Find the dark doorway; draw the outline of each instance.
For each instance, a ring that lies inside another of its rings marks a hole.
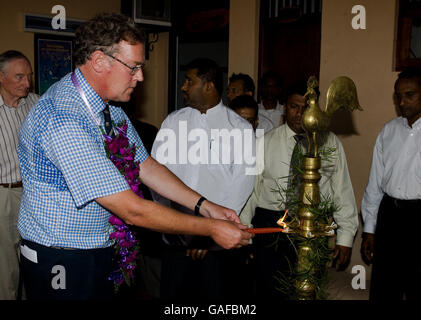
[[[222,69],[224,74],[224,83],[227,83],[228,61],[229,17],[229,0],[178,0],[174,6],[174,26],[170,46],[171,50],[170,55],[174,60],[170,65],[170,76],[174,81],[170,83],[169,93],[170,95],[169,112],[183,107],[183,100],[180,89],[184,81],[186,65],[192,60],[199,57],[204,57],[212,59],[217,62]]]
[[[321,23],[322,0],[262,0],[260,11],[260,32],[259,55],[259,80],[266,71],[276,71],[281,75],[284,81],[283,88],[284,95],[287,86],[301,79],[307,80],[309,76],[314,75],[319,78],[320,69]],[[284,102],[285,98],[283,95],[280,102]]]

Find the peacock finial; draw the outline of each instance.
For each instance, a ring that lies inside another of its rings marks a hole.
[[[307,134],[308,144],[308,154],[316,158],[318,151],[317,138],[317,134],[328,129],[333,113],[340,108],[344,108],[350,111],[357,109],[362,110],[361,106],[359,104],[356,88],[354,82],[349,78],[344,76],[334,79],[328,88],[326,106],[323,112],[318,103],[318,96],[316,90],[319,84],[315,76],[311,76],[307,82],[307,91],[304,96],[306,99],[308,108],[303,115],[302,121],[303,127]]]
[[[327,92],[327,96],[325,112],[329,117],[338,109],[343,108],[349,111],[352,111],[356,109],[363,110],[359,104],[356,87],[354,83],[349,77],[342,76],[333,80],[330,85]]]

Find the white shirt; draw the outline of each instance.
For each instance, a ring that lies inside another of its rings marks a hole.
[[[284,210],[285,194],[281,191],[287,189],[288,180],[291,156],[296,142],[294,138],[295,133],[291,130],[287,124],[284,124],[264,135],[264,138],[257,139],[257,148],[258,152],[257,165],[262,171],[260,175],[256,176],[253,192],[245,206],[240,216],[243,223],[250,226],[256,207],[260,207],[271,210]],[[334,148],[334,152],[327,161],[322,159],[320,173],[322,177],[319,183],[321,198],[330,196],[334,203],[340,206],[340,209],[334,213],[334,218],[338,226],[336,243],[343,246],[352,247],[353,239],[358,227],[358,221],[357,208],[348,170],[345,154],[342,145],[337,137],[330,131],[323,148]]]
[[[260,113],[260,111],[259,110],[258,119],[259,121],[256,129],[262,129],[263,129],[263,133],[261,130],[258,131],[256,130],[256,137],[259,138],[274,128],[274,126],[269,118],[268,118],[264,115]]]
[[[378,209],[384,194],[399,199],[409,200],[414,199],[421,199],[421,118],[416,121],[411,128],[408,124],[407,119],[402,117],[398,117],[385,124],[377,138],[374,148],[373,155],[372,164],[369,177],[369,181],[365,191],[362,203],[362,214],[364,222],[364,232],[375,233]]]
[[[265,109],[262,102],[258,104],[259,112],[259,124],[257,128],[260,129],[264,129],[266,133],[270,131],[271,129],[279,127],[281,124],[282,117],[283,113],[283,105],[282,105],[278,102],[277,101],[277,106],[273,109]],[[265,118],[261,124],[260,122],[260,118]],[[269,120],[270,124],[267,123],[266,119]]]
[[[20,128],[28,113],[33,106],[38,101],[39,95],[30,92],[27,97],[20,99],[17,107],[7,106],[0,94],[0,177],[0,183],[13,183],[21,181],[21,176],[19,163],[17,154],[17,150]]]
[[[255,151],[255,136],[251,125],[234,111],[220,103],[203,113],[191,107],[186,107],[170,114],[164,121],[153,145],[151,155],[159,162],[163,164],[188,186],[209,200],[218,204],[232,209],[239,214],[253,189],[254,175],[246,175],[246,169],[255,166],[247,164],[244,157],[244,149],[245,143]],[[217,140],[210,130],[221,130],[226,129],[232,133],[234,129],[242,135],[242,151],[237,148],[240,142],[229,144],[220,139],[219,149]],[[167,201],[158,195],[153,194],[155,200],[168,205]],[[176,159],[169,159],[172,152],[176,152]],[[250,137],[244,141],[244,135],[247,130]],[[176,138],[176,147],[172,148],[174,144],[169,140]],[[174,136],[168,138],[169,131],[173,132]],[[236,154],[238,164],[233,163]],[[198,143],[200,135],[203,143]],[[223,148],[227,148],[228,152],[222,152]]]

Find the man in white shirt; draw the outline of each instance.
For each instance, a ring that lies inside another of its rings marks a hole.
[[[259,114],[259,118],[264,118],[269,120],[269,122],[264,121],[259,124],[258,129],[264,129],[266,133],[273,129],[279,127],[283,123],[283,119],[284,109],[282,105],[279,101],[281,99],[282,87],[282,78],[278,73],[270,71],[263,75],[260,81],[260,93]]]
[[[234,72],[229,79],[227,94],[228,102],[229,107],[233,108],[232,106],[232,102],[236,97],[244,95],[249,96],[254,99],[255,90],[255,86],[253,80],[249,75],[241,73],[235,74]],[[259,111],[257,106],[256,122],[258,126],[253,130],[259,129],[263,129],[258,131],[263,133],[270,131],[274,127],[271,120],[269,118]],[[248,113],[251,111],[248,109]]]
[[[26,56],[17,51],[10,50],[0,54],[0,180],[0,300],[7,299],[14,299],[18,298],[19,268],[18,250],[20,238],[17,228],[18,215],[22,193],[22,186],[20,170],[17,153],[17,144],[21,125],[29,111],[39,98],[36,94],[29,92],[33,75],[30,63]]]
[[[240,216],[242,222],[248,225],[253,224],[254,227],[279,227],[276,222],[282,217],[286,208],[286,193],[282,190],[287,190],[291,158],[296,142],[295,136],[304,134],[301,122],[306,106],[304,95],[307,88],[305,82],[299,82],[288,88],[288,96],[285,110],[286,118],[286,123],[264,135],[264,139],[257,139],[257,154],[261,156],[264,152],[264,159],[258,156],[257,161],[257,168],[262,170],[255,180],[254,190]],[[353,241],[358,225],[357,207],[348,171],[346,159],[343,148],[339,140],[333,133],[329,132],[326,141],[320,148],[335,150],[329,159],[323,160],[320,173],[322,177],[319,183],[321,195],[325,197],[330,196],[334,203],[340,206],[339,210],[334,213],[334,218],[339,227],[337,231],[336,246],[334,256],[338,261],[340,269],[344,269],[350,260]],[[281,300],[289,298],[278,291],[279,284],[275,278],[278,272],[289,272],[290,264],[294,265],[296,261],[296,253],[285,234],[268,234],[266,235],[256,235],[253,241],[256,249],[255,257],[257,282],[256,288],[258,297],[276,298]]]
[[[181,89],[187,106],[170,114],[163,123],[152,148],[152,155],[159,162],[163,164],[188,186],[210,200],[232,209],[239,214],[253,188],[254,175],[247,175],[248,160],[244,157],[246,148],[255,148],[254,134],[251,125],[232,110],[223,105],[221,100],[222,86],[222,74],[216,63],[209,59],[199,58],[194,60],[187,66],[186,79]],[[222,273],[233,274],[237,271],[233,268],[222,272],[224,252],[217,247],[214,242],[201,237],[174,235],[165,235],[164,239],[168,246],[163,255],[161,281],[161,298],[191,297],[218,298],[224,293],[221,289]],[[189,210],[154,194],[154,198],[161,203],[187,213],[194,214]],[[225,139],[231,134],[231,138]]]
[[[365,191],[362,203],[362,214],[364,223],[363,238],[361,249],[364,260],[368,263],[373,263],[370,292],[370,300],[401,300],[405,297],[410,300],[419,301],[421,297],[419,289],[421,284],[421,260],[419,252],[420,239],[418,227],[421,219],[421,70],[417,68],[410,68],[400,73],[394,87],[395,93],[395,101],[402,115],[386,123],[377,138],[374,149],[369,181]]]

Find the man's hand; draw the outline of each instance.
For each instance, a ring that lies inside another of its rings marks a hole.
[[[244,231],[248,227],[239,223],[228,221],[220,220],[216,220],[209,219],[210,223],[212,223],[210,235],[215,242],[219,245],[225,249],[239,248],[249,244],[249,240],[252,236],[252,234],[248,232]]]
[[[229,209],[225,207],[218,205],[210,201],[206,200],[202,203],[201,209],[200,207],[200,212],[203,216],[216,219],[219,219],[232,221],[237,223],[241,223],[240,219],[234,210]]]
[[[363,261],[369,265],[371,264],[373,259],[374,245],[374,234],[364,232],[362,235],[361,253],[362,255]]]
[[[191,256],[193,260],[203,260],[208,251],[207,249],[187,249],[186,254],[186,256]]]
[[[343,271],[348,265],[350,261],[352,252],[352,248],[344,246],[338,245],[336,245],[334,254],[333,259],[335,265],[336,262],[337,266],[337,271]]]

